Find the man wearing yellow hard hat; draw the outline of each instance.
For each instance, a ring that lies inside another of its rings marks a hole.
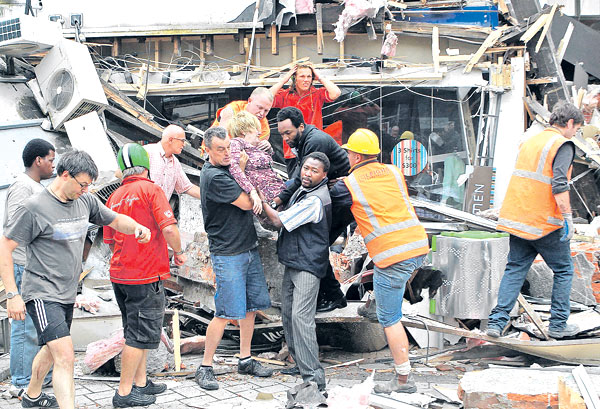
[[[410,202],[404,177],[396,166],[379,163],[377,158],[380,152],[378,136],[370,130],[361,128],[355,131],[342,148],[347,149],[351,169],[348,177],[336,183],[332,189],[331,194],[341,205],[350,207],[374,264],[373,285],[375,295],[377,319],[383,326],[394,361],[395,377],[389,382],[376,384],[374,392],[383,393],[399,392],[412,393],[417,390],[413,380],[409,378],[410,368],[408,357],[408,340],[401,322],[402,314],[402,302],[405,286],[413,271],[420,267],[429,249],[428,241],[424,228],[420,223]],[[359,308],[359,315],[369,315],[369,308]]]

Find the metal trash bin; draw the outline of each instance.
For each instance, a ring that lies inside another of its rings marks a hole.
[[[444,272],[446,277],[436,296],[435,315],[464,319],[487,319],[491,310],[496,304],[500,282],[506,265],[509,248],[509,233],[492,233],[481,231],[467,231],[465,232],[445,232],[433,237],[432,250],[432,266]]]

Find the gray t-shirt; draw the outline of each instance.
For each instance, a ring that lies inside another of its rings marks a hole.
[[[24,302],[34,299],[39,299],[67,304],[74,303],[80,274],[82,270],[82,260],[83,248],[89,222],[102,226],[109,224],[116,218],[117,214],[105,206],[93,195],[86,193],[76,200],[64,203],[55,198],[48,190],[45,189],[28,200],[18,209],[5,230],[3,235],[26,247],[27,257],[21,291]]]
[[[42,184],[34,180],[26,174],[24,173],[18,175],[14,183],[8,188],[6,200],[3,225],[3,229],[6,229],[9,221],[14,215],[17,209],[23,205],[25,201],[37,193],[41,192],[44,188]],[[19,245],[12,254],[14,263],[25,266],[26,261],[26,251],[24,246]]]

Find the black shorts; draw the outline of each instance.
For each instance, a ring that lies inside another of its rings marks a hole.
[[[116,300],[121,311],[126,345],[140,349],[155,349],[159,346],[164,315],[165,305],[165,294],[162,280],[147,284],[137,284],[131,285],[112,283]]]
[[[37,332],[38,338],[38,345],[42,346],[50,341],[65,337],[70,336],[70,331],[73,315],[73,308],[74,304],[66,304],[50,301],[46,301],[39,299],[33,299],[26,303],[27,314],[31,317]]]

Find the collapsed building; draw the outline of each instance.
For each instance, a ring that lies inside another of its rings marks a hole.
[[[600,117],[598,111],[600,67],[597,53],[589,53],[583,44],[600,40],[600,32],[562,13],[557,1],[542,7],[537,0],[317,1],[305,0],[229,1],[227,6],[202,2],[195,4],[176,0],[158,10],[136,1],[95,3],[66,1],[41,5],[22,15],[22,4],[5,4],[0,13],[0,133],[8,148],[3,155],[4,176],[0,198],[20,170],[19,153],[30,138],[40,137],[51,140],[59,155],[72,147],[91,152],[102,173],[93,190],[104,202],[120,183],[114,176],[116,150],[126,142],[158,142],[163,128],[171,122],[184,126],[189,143],[180,157],[186,173],[197,184],[204,158],[200,150],[203,132],[214,122],[216,110],[233,100],[246,99],[254,87],[272,85],[298,62],[308,61],[343,90],[341,98],[323,108],[324,128],[340,123],[343,137],[358,127],[367,127],[380,136],[384,160],[402,167],[417,211],[430,236],[436,236],[431,265],[445,274],[442,286],[406,323],[408,327],[432,328],[451,337],[490,339],[475,330],[492,309],[508,251],[508,238],[496,234],[494,216],[502,203],[521,140],[546,125],[551,107],[560,100],[570,100],[585,111],[587,130],[573,139],[578,148],[571,185],[573,215],[585,226],[597,216],[600,199],[598,184]],[[506,337],[497,342],[508,348],[564,362],[598,364],[600,318],[595,307],[600,298],[600,273],[597,248],[592,238],[581,237],[572,247],[577,268],[576,293],[572,298],[583,324],[581,338],[549,342],[538,317],[547,318],[548,267],[537,261],[530,272],[530,297],[513,323],[515,334],[526,331],[534,340]],[[201,332],[211,318],[214,279],[198,201],[188,197],[173,198],[190,260],[176,271],[168,287],[182,311],[182,324],[188,333]],[[356,350],[375,350],[386,345],[379,325],[359,321],[354,310],[346,316],[318,315],[320,339]],[[339,279],[360,300],[369,286],[360,245],[331,256]],[[83,286],[101,293],[107,282],[109,250],[91,227]],[[273,238],[261,239],[260,249],[274,305],[280,301],[279,284],[282,268],[277,261]],[[267,350],[279,346],[283,337],[276,310],[264,313],[254,348]],[[99,328],[97,320],[86,323],[77,344],[80,349],[120,325],[120,317],[111,310]],[[285,177],[281,143],[273,109],[268,116],[278,172]],[[418,345],[444,342],[421,329],[410,330]],[[404,130],[413,133],[413,140],[399,139]],[[236,327],[229,328],[231,341],[236,342]],[[468,230],[488,232],[475,237]]]

